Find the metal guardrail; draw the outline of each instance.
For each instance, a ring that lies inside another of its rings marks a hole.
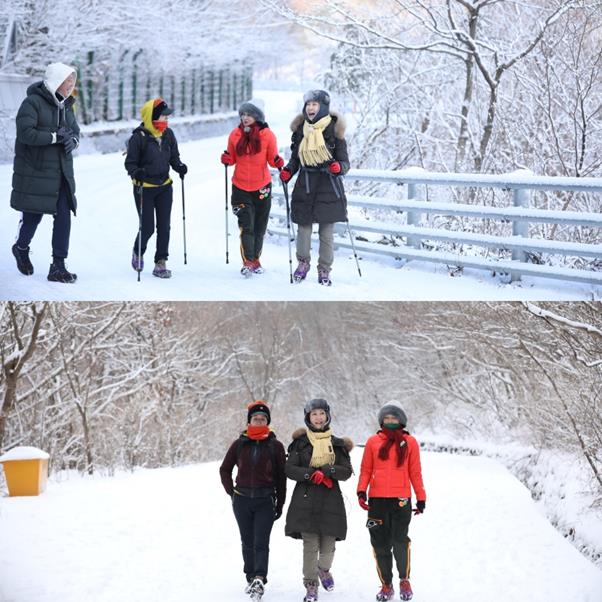
[[[403,184],[407,186],[407,200],[398,200],[347,194],[348,207],[406,212],[407,224],[379,221],[373,218],[363,221],[350,219],[351,230],[356,233],[356,251],[392,256],[400,259],[419,260],[510,274],[512,280],[519,280],[522,275],[537,276],[602,286],[602,271],[529,263],[528,253],[539,252],[584,258],[602,258],[602,245],[568,241],[556,241],[529,237],[528,227],[530,222],[602,228],[602,214],[589,212],[550,210],[530,207],[530,190],[552,190],[602,193],[602,178],[539,177],[526,170],[502,175],[438,173],[412,168],[404,171],[364,170],[350,170],[345,179]],[[434,202],[418,200],[418,186],[446,186],[469,188],[498,188],[513,191],[513,207],[492,207],[450,202]],[[512,236],[502,236],[421,226],[422,214],[471,217],[512,223]],[[468,254],[425,249],[427,241],[453,242],[511,251],[512,260],[494,259]],[[405,238],[405,244],[397,245],[357,240],[357,232],[378,233],[384,237]],[[268,233],[287,236],[286,228],[282,225],[269,224]],[[271,215],[284,222],[285,214],[283,209],[274,208]],[[351,248],[351,244],[343,238],[335,240],[338,247]],[[283,198],[280,185],[275,183],[273,195],[277,199]],[[336,224],[335,231],[346,234],[346,224]]]

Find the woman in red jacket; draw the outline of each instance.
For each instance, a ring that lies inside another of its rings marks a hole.
[[[240,246],[243,263],[241,273],[247,277],[254,273],[262,273],[263,269],[259,260],[261,253],[271,207],[271,176],[267,165],[281,169],[285,162],[278,154],[276,137],[267,125],[262,108],[264,103],[257,98],[240,104],[239,113],[241,122],[231,133],[228,140],[228,147],[221,157],[221,161],[225,166],[234,165],[231,200],[233,212],[237,217],[240,231]]]
[[[376,597],[377,602],[386,602],[394,597],[393,578],[393,557],[394,555],[400,580],[400,600],[410,600],[413,595],[409,580],[410,572],[410,539],[408,535],[409,524],[412,516],[411,493],[413,488],[417,501],[414,513],[421,514],[425,511],[426,495],[422,479],[419,446],[415,438],[406,430],[407,418],[403,410],[394,404],[387,404],[379,411],[378,418],[381,429],[366,442],[357,490],[359,504],[368,514],[367,524],[382,586]]]

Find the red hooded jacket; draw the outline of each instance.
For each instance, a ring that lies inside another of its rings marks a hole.
[[[404,435],[407,447],[407,453],[401,466],[397,466],[397,454],[392,446],[389,451],[389,457],[385,460],[380,459],[378,455],[380,447],[387,439],[386,435],[380,431],[367,440],[363,454],[357,492],[367,492],[368,497],[394,498],[399,497],[410,498],[412,488],[418,501],[426,501],[426,494],[423,483],[421,469],[419,445],[414,437],[410,435]]]

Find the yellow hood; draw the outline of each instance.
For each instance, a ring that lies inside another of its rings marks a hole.
[[[142,107],[140,111],[144,127],[155,137],[160,138],[163,134],[153,126],[152,121],[152,114],[154,106],[154,98],[145,103]]]

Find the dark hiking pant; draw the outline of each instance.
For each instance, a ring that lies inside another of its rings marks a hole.
[[[373,548],[380,580],[384,584],[391,584],[393,579],[393,556],[395,560],[400,579],[410,578],[410,547],[411,541],[407,534],[412,515],[411,506],[411,500],[407,498],[370,498],[369,502],[370,508],[368,514],[367,526],[369,530],[371,543]]]
[[[160,260],[167,260],[169,253],[170,227],[170,220],[173,197],[173,189],[171,184],[163,186],[155,187],[143,187],[142,210],[142,227],[141,256],[145,253],[148,241],[155,231],[155,214],[156,216],[156,230],[157,234],[156,249],[154,259],[155,263]],[[141,209],[140,187],[134,186],[134,197],[139,218]],[[139,242],[137,233],[134,243],[133,251],[137,256],[139,253]]]
[[[266,583],[268,570],[270,536],[274,520],[274,503],[272,497],[250,497],[239,495],[235,493],[233,497],[233,509],[240,531],[245,574],[248,582],[252,581],[256,577],[261,577]]]
[[[56,211],[53,215],[52,250],[53,257],[63,259],[67,258],[68,254],[70,237],[71,219],[70,192],[66,180],[62,179],[58,197]],[[19,225],[18,237],[16,243],[18,248],[23,249],[28,248],[34,236],[38,226],[41,221],[44,214],[38,213],[23,212]]]
[[[231,200],[233,212],[237,216],[240,233],[240,248],[243,261],[251,261],[260,259],[271,206],[271,184],[269,184],[257,191],[249,192],[240,189],[233,185]]]

